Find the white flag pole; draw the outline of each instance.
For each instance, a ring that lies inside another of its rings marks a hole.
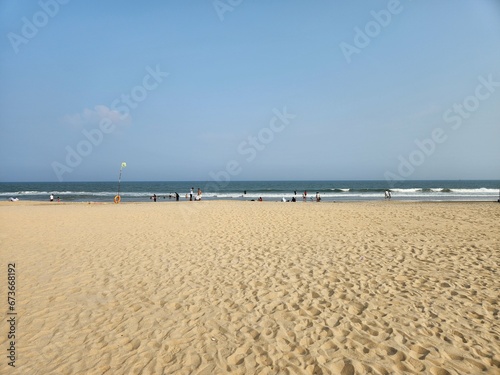
[[[121,201],[120,192],[121,177],[122,173],[122,169],[127,166],[125,162],[122,162],[120,168],[119,176],[118,187],[118,193],[116,197],[115,195],[114,201],[115,203],[119,203]]]

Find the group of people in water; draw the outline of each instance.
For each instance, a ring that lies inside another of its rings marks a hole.
[[[50,194],[49,201],[52,202],[54,201],[54,195],[52,194]],[[58,195],[57,200],[57,202],[60,202],[60,198]]]
[[[190,192],[185,195],[185,198],[190,200],[191,201],[200,201],[202,198],[202,192],[200,188],[197,189],[197,192],[195,196],[194,192],[194,188],[192,187],[190,191]],[[169,194],[167,198],[171,199],[175,198],[176,202],[180,200],[180,195],[176,192],[172,193],[174,194]],[[155,194],[154,194],[149,198],[155,202],[156,202],[159,197]],[[164,200],[167,196],[163,196]]]
[[[200,201],[202,198],[202,192],[199,187],[195,195],[193,186],[190,190],[184,197],[190,201]],[[296,196],[298,191],[294,191],[294,195],[289,201],[283,196],[281,200],[283,202],[297,202]],[[319,192],[316,192],[315,197],[310,197],[310,200],[313,201],[320,202],[322,198]],[[176,201],[179,201],[180,195],[176,192],[173,194],[169,194],[168,197],[170,199],[175,198]],[[392,197],[390,190],[384,191],[385,199],[391,199]],[[302,192],[302,199],[305,203],[307,201],[308,195],[307,191]],[[156,202],[159,197],[155,193],[149,198]],[[263,197],[259,197],[256,201],[263,201]],[[241,197],[245,196],[247,193],[246,189]],[[53,197],[51,194],[51,201],[53,201]],[[164,200],[167,196],[163,196]],[[59,202],[59,196],[58,199]],[[254,199],[251,200],[254,201]]]
[[[195,200],[196,201],[200,201],[202,197],[202,192],[200,188],[197,189],[197,194],[198,195],[194,196],[194,188],[192,187],[189,194],[189,200],[191,201]],[[186,197],[187,199],[187,194]]]
[[[201,201],[202,197],[202,191],[199,187],[195,195],[193,186],[188,193],[184,197],[190,201]],[[174,194],[169,194],[167,198],[171,199],[175,198],[176,202],[180,200],[180,195],[176,192],[172,193]],[[283,202],[297,202],[296,196],[298,192],[294,191],[294,196],[288,201],[284,196],[282,199]],[[310,199],[320,203],[321,200],[320,192],[316,192],[315,198],[311,197]],[[149,198],[155,202],[161,197],[165,199],[167,195],[162,196],[158,196],[154,194]],[[304,202],[307,201],[307,191],[303,191],[302,198]],[[263,201],[263,197],[259,197],[256,201]],[[247,194],[247,191],[245,191],[243,196]]]
[[[283,202],[296,202],[297,200],[295,196],[298,194],[296,193],[298,192],[294,191],[294,196],[290,199],[292,200],[288,200],[283,196],[281,200]],[[319,192],[316,192],[316,194],[315,198],[316,202],[320,202],[321,201],[321,197]],[[305,203],[307,200],[307,191],[304,191],[303,195],[302,193],[302,198]],[[263,201],[263,198],[259,196],[258,201]],[[311,198],[310,198],[312,202],[314,200],[312,196]],[[244,191],[244,194],[246,194],[246,191]]]

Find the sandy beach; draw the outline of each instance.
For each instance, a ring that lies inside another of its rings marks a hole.
[[[323,203],[232,202],[228,201],[124,204],[49,203],[21,202],[0,203],[0,283],[1,346],[0,374],[270,374],[500,374],[500,326],[499,311],[500,279],[500,204],[495,202],[457,203],[379,202]],[[8,365],[8,343],[7,264],[15,262],[15,369]]]

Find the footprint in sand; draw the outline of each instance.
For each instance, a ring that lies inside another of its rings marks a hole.
[[[450,374],[447,370],[440,368],[436,367],[432,367],[430,370],[430,373],[433,375],[450,375]]]
[[[425,359],[425,358],[430,352],[430,351],[423,347],[419,345],[413,345],[409,348],[410,350],[410,355],[415,358],[421,360]]]
[[[334,370],[333,373],[341,375],[354,375],[355,373],[355,369],[351,362],[346,360],[342,360],[338,362],[334,364],[333,363],[332,369]]]

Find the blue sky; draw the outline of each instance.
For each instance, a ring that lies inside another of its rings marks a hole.
[[[251,1],[247,0],[161,1],[115,1],[43,0],[39,1],[0,1],[0,181],[90,181],[115,180],[122,161],[127,162],[123,180],[205,180],[229,178],[234,180],[445,179],[500,179],[500,4],[497,0],[389,1]]]

